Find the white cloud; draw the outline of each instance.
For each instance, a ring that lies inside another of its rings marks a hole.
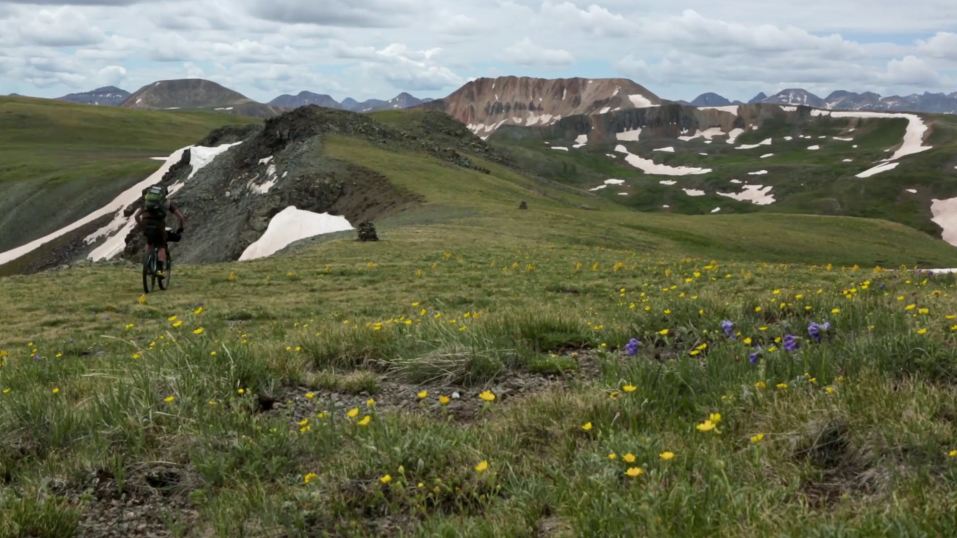
[[[87,45],[98,43],[105,39],[104,33],[98,28],[90,23],[86,16],[79,10],[68,7],[61,7],[56,9],[42,9],[37,11],[18,23],[15,29],[19,36],[21,43],[58,47]]]
[[[124,67],[116,65],[110,65],[99,70],[98,75],[98,84],[105,86],[109,85],[116,86],[121,84],[126,79],[127,71]]]
[[[957,33],[942,32],[938,32],[931,38],[925,41],[918,41],[918,50],[923,53],[931,57],[950,60],[957,60]]]
[[[551,49],[537,45],[528,37],[516,43],[505,49],[505,58],[511,62],[524,66],[566,66],[572,64],[575,60],[574,56],[568,51],[561,49]]]
[[[885,79],[888,84],[917,87],[935,87],[940,84],[941,80],[937,71],[926,62],[914,56],[905,56],[904,58],[891,60],[888,64]]]
[[[581,8],[571,2],[567,1],[560,3],[556,3],[546,0],[541,7],[542,16],[550,20],[575,29],[581,30],[589,34],[603,36],[625,36],[634,31],[636,25],[619,14],[613,13],[604,7],[594,4]]]
[[[364,0],[360,2],[349,0],[324,0],[320,2],[293,0],[250,0],[251,10],[255,15],[269,20],[297,24],[305,23],[322,25],[352,27],[394,27],[406,22],[408,16],[420,10],[423,6],[422,1],[410,0]]]

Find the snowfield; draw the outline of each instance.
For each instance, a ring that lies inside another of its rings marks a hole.
[[[762,146],[770,146],[773,142],[773,138],[768,138],[756,144],[750,144],[738,146],[734,149],[741,150],[747,150],[754,149],[758,148]]]
[[[710,173],[713,170],[709,169],[682,166],[676,167],[656,163],[650,159],[646,159],[632,153],[623,145],[619,145],[614,149],[618,153],[624,154],[626,162],[636,168],[648,174],[671,176],[698,175]]]
[[[691,197],[698,197],[705,196],[706,192],[702,190],[692,189],[684,188],[686,189],[682,189],[685,193],[687,195]]]
[[[258,240],[247,247],[240,257],[240,261],[246,261],[268,257],[297,241],[325,234],[353,230],[352,226],[346,218],[325,213],[321,214],[297,209],[295,206],[289,206],[271,219],[266,231]]]
[[[943,230],[942,236],[943,240],[952,245],[957,246],[957,197],[943,200],[933,199],[932,202],[931,211],[933,216],[932,221],[939,225]]]

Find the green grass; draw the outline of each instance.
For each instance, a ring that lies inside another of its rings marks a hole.
[[[98,534],[123,524],[188,536],[382,535],[441,536],[948,536],[957,533],[957,458],[949,455],[957,446],[957,281],[897,268],[902,264],[957,265],[953,248],[904,226],[877,220],[766,213],[712,216],[636,213],[614,202],[478,160],[489,174],[456,167],[419,153],[391,151],[351,138],[323,139],[325,156],[362,164],[423,197],[423,206],[377,223],[383,241],[371,245],[340,236],[302,245],[286,255],[247,263],[177,266],[171,291],[141,298],[135,265],[100,265],[0,279],[0,536]],[[813,342],[806,329],[811,321],[832,323],[822,342]],[[635,357],[624,350],[633,337],[642,343]],[[799,350],[784,350],[787,335],[798,337]],[[735,323],[730,338],[721,329],[722,319]]]
[[[173,150],[197,142],[213,129],[229,124],[250,122],[254,120],[210,112],[148,112],[109,107],[86,106],[39,99],[0,97],[0,229],[5,230],[0,240],[0,250],[5,250],[44,235],[72,222],[104,204],[125,188],[141,180],[157,169],[158,163],[149,158],[169,155]]]

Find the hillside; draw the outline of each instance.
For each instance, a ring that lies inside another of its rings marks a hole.
[[[145,86],[127,98],[120,106],[127,108],[158,110],[203,109],[243,116],[260,117],[269,117],[275,115],[277,111],[272,107],[254,101],[239,93],[211,81],[199,79],[184,79],[159,81]]]
[[[881,220],[772,213],[693,215],[633,211],[611,196],[535,172],[547,161],[562,169],[608,165],[598,139],[646,123],[641,135],[625,134],[628,151],[689,122],[780,122],[781,107],[766,105],[730,112],[666,106],[596,116],[594,139],[574,151],[544,150],[543,135],[575,141],[586,120],[571,117],[548,128],[505,127],[486,143],[444,113],[420,109],[357,114],[308,106],[255,125],[222,128],[166,160],[153,177],[171,183],[190,220],[185,242],[175,245],[171,291],[143,296],[137,263],[78,264],[34,275],[0,278],[0,536],[328,535],[647,536],[830,535],[837,529],[867,537],[905,528],[915,535],[953,536],[953,499],[957,477],[955,278],[896,268],[905,263],[957,268],[957,249],[905,226]],[[358,243],[352,231],[287,243],[274,255],[242,262],[227,261],[278,220],[291,204],[348,216],[349,222],[375,217],[381,242]],[[124,225],[127,211],[122,205],[104,223]],[[111,111],[153,118],[179,114]],[[830,118],[827,128],[848,128],[844,119]],[[885,128],[861,121],[854,132]]]
[[[503,126],[516,125],[529,126],[552,125],[564,117],[579,115],[601,114],[616,111],[658,106],[662,101],[647,89],[628,79],[546,79],[523,77],[501,77],[497,78],[481,78],[470,82],[444,99],[428,104],[430,108],[441,109],[454,118],[467,125],[471,131],[481,137],[486,138]]]
[[[0,500],[0,533],[7,535],[309,535],[458,535],[529,536],[541,533],[675,536],[822,534],[847,527],[869,536],[897,526],[921,535],[953,535],[952,499],[957,472],[953,346],[954,279],[870,268],[881,259],[893,265],[923,249],[940,263],[956,263],[937,243],[900,225],[857,219],[762,215],[681,216],[634,213],[598,197],[562,188],[469,153],[489,173],[459,166],[423,149],[380,144],[368,132],[441,121],[422,112],[386,112],[326,133],[310,154],[366,168],[423,198],[416,209],[380,220],[381,243],[357,243],[351,233],[298,245],[283,255],[245,263],[183,265],[175,270],[172,291],[140,298],[136,265],[88,266],[1,281],[0,469],[6,485]]]
[[[247,123],[253,121],[218,113],[202,112],[150,112],[108,107],[91,107],[50,100],[0,97],[0,252],[42,236],[74,221],[110,200],[119,192],[149,175],[159,164],[151,158],[167,155],[174,150],[203,138],[212,129],[232,123]]]
[[[565,118],[550,127],[509,127],[500,129],[488,142],[512,155],[522,167],[553,180],[570,184],[639,210],[696,214],[762,211],[857,216],[894,220],[941,238],[944,232],[953,241],[954,224],[950,205],[957,194],[957,122],[950,116],[917,116],[855,112],[831,112],[786,105],[746,105],[706,109],[669,105],[662,107]]]
[[[587,155],[620,167],[617,160],[595,153],[604,150],[597,139],[561,156],[545,145],[539,160],[529,159],[521,143],[491,148],[446,114],[428,110],[379,112],[371,116],[308,106],[272,119],[261,128],[217,131],[196,145],[171,154],[159,171],[119,196],[116,205],[106,206],[48,238],[9,253],[0,252],[4,272],[31,272],[82,259],[138,258],[141,244],[130,217],[143,187],[160,181],[171,187],[176,203],[190,215],[190,233],[178,247],[181,262],[228,262],[245,257],[257,243],[269,241],[267,232],[275,216],[290,207],[316,215],[335,215],[354,227],[366,220],[378,220],[407,212],[412,221],[429,214],[431,204],[443,199],[442,206],[469,213],[495,199],[493,205],[515,206],[522,200],[551,200],[560,211],[584,211],[582,218],[602,223],[594,236],[585,233],[581,239],[604,244],[617,228],[626,238],[635,229],[652,239],[645,247],[666,252],[707,252],[727,258],[783,261],[835,259],[852,263],[895,265],[951,266],[957,251],[909,229],[876,221],[859,221],[799,216],[730,216],[726,219],[635,214],[630,208],[648,204],[645,193],[627,200],[580,182],[570,182],[540,163],[558,164]],[[674,112],[668,107],[653,107],[630,112],[670,130]],[[707,121],[724,121],[730,129],[736,119],[723,110],[688,109]],[[409,183],[403,172],[397,177],[392,167],[404,162],[421,169],[416,178],[430,178],[430,183]],[[595,132],[611,132],[623,119],[608,113],[597,118],[603,122]],[[343,136],[361,150],[340,155],[333,150]],[[452,165],[451,171],[421,166],[410,156]],[[475,174],[489,175],[487,188],[474,192],[463,183],[476,183]],[[832,246],[822,250],[812,238],[821,232],[831,235]],[[910,243],[914,248],[902,253],[888,240]],[[396,153],[376,166],[379,148]],[[576,124],[573,118],[558,122],[551,132]],[[768,112],[757,109],[742,116],[755,119]],[[587,174],[572,173],[586,182]],[[598,214],[580,208],[602,209]]]

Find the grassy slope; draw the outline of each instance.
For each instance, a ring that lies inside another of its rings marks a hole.
[[[903,159],[898,169],[863,180],[853,177],[889,155],[885,150],[900,144],[906,124],[903,120],[870,120],[859,123],[854,132],[847,132],[852,120],[819,118],[799,124],[769,121],[759,130],[743,134],[735,145],[758,143],[767,138],[774,138],[773,144],[749,150],[737,150],[719,137],[710,145],[699,139],[689,142],[643,136],[641,143],[627,143],[631,151],[666,164],[713,168],[713,173],[701,176],[667,177],[647,176],[617,159],[608,158],[616,143],[596,144],[566,153],[548,149],[543,138],[532,130],[516,129],[506,130],[492,138],[493,143],[513,151],[523,167],[538,171],[541,175],[589,189],[609,178],[627,178],[631,194],[627,199],[617,196],[618,189],[607,189],[602,196],[644,211],[660,211],[667,203],[671,211],[695,214],[708,213],[717,206],[724,212],[745,212],[764,211],[862,216],[896,221],[932,234],[940,231],[931,221],[930,205],[933,198],[949,198],[957,195],[957,121],[951,116],[932,116],[932,135],[928,141],[933,150]],[[736,192],[741,189],[730,183],[731,178],[762,185],[773,185],[777,201],[774,205],[762,207],[717,196],[714,192]],[[709,196],[697,198],[687,197],[680,188],[704,189]],[[657,147],[675,147],[675,154],[653,152]],[[571,140],[551,140],[553,145],[571,147]],[[759,170],[769,170],[767,176],[751,177],[747,174]],[[662,179],[678,181],[677,186],[664,186],[657,183]],[[851,142],[832,140],[834,136],[855,138]],[[821,145],[820,151],[808,151],[811,145]],[[905,193],[908,188],[918,189],[918,195]],[[773,158],[759,159],[766,153],[774,153]],[[843,163],[844,158],[853,158],[853,163]],[[792,141],[784,141],[785,136],[795,137]],[[801,140],[798,135],[812,136]]]
[[[110,107],[86,106],[47,100],[1,97],[0,102],[0,231],[0,250],[5,250],[60,228],[106,203],[124,188],[148,176],[159,165],[149,157],[166,156],[176,149],[196,142],[214,128],[227,124],[248,122],[253,120],[220,114],[201,112],[142,112]]]
[[[839,264],[914,261],[893,247],[907,243],[938,262],[954,263],[952,251],[905,227],[864,220],[781,215],[702,217],[630,214],[609,201],[551,189],[490,164],[492,175],[464,171],[418,155],[396,154],[342,138],[325,141],[328,155],[361,163],[428,197],[426,208],[383,222],[381,244],[326,239],[292,255],[254,262],[179,268],[173,291],[138,302],[135,268],[99,266],[0,280],[0,348],[8,352],[0,377],[0,535],[64,535],[108,511],[117,490],[146,501],[150,516],[135,516],[132,522],[193,535],[382,534],[522,536],[553,535],[953,535],[957,492],[957,431],[957,365],[954,356],[957,297],[953,277],[931,281],[905,273],[843,268]],[[806,340],[809,320],[833,322],[832,336],[819,345]],[[789,333],[801,337],[801,351],[787,354],[775,340]],[[696,431],[712,412],[722,414],[716,433]],[[622,346],[632,337],[644,343],[636,358],[625,357]],[[719,328],[722,319],[734,320],[737,334],[727,339]],[[445,408],[436,399],[457,391],[463,396]],[[477,398],[485,387],[499,395],[492,404]],[[764,352],[754,367],[746,357],[758,345]],[[624,474],[632,466],[645,473],[635,479]],[[530,203],[527,213],[515,209],[519,199]],[[598,211],[575,209],[585,201]]]

